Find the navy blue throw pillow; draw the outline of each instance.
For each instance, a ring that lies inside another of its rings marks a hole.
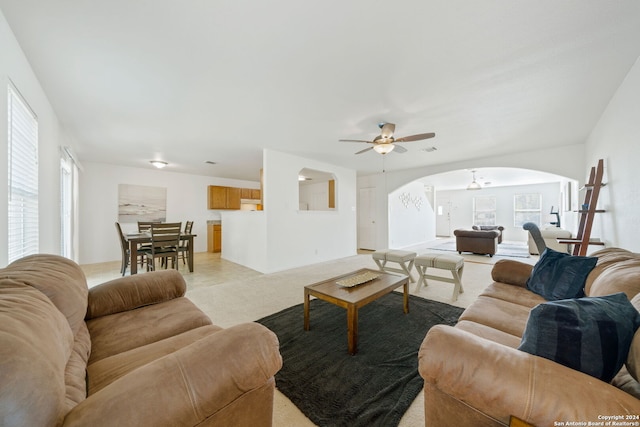
[[[596,257],[573,256],[569,254],[556,251],[547,247],[535,265],[530,276],[527,281],[527,288],[533,292],[542,296],[546,299],[551,301],[572,298],[578,298],[584,296],[584,285],[587,277],[598,261]]]
[[[528,353],[549,359],[607,382],[611,381],[625,363],[635,332],[640,325],[640,314],[627,298],[625,293],[620,293],[599,297],[589,297],[548,302],[538,305],[531,310],[519,349]]]

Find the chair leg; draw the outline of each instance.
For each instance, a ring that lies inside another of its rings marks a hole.
[[[129,258],[128,254],[124,253],[123,254],[121,265],[121,272],[122,276],[124,276],[126,271],[127,265],[128,267],[128,262]]]

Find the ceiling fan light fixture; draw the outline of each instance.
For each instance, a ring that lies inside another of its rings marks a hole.
[[[472,169],[472,174],[473,178],[472,182],[468,185],[467,190],[478,190],[482,189],[481,185],[476,181],[475,172],[477,171],[473,170]]]
[[[161,169],[167,166],[168,164],[168,163],[163,161],[157,160],[153,160],[149,162],[154,166],[159,169]]]
[[[428,133],[418,134],[397,138],[394,137],[395,128],[395,124],[382,122],[377,125],[381,128],[381,133],[372,140],[354,139],[340,139],[341,142],[352,142],[373,144],[371,146],[354,154],[361,154],[373,149],[380,154],[386,154],[393,151],[396,143],[400,143],[418,141],[435,137],[435,133]],[[403,153],[408,151],[402,145],[398,145],[397,153]]]
[[[393,144],[389,143],[381,143],[383,144],[378,144],[373,147],[373,148],[377,153],[382,154],[386,154],[392,151],[394,151],[393,150],[395,146]]]

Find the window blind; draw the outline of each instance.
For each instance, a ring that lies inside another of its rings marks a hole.
[[[8,183],[9,187],[8,196],[8,261],[11,262],[24,256],[37,253],[39,249],[38,194],[38,125],[36,116],[10,84],[8,90]]]

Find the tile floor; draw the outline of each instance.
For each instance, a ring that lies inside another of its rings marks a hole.
[[[213,286],[233,280],[245,279],[260,276],[262,273],[240,265],[222,259],[220,253],[199,252],[194,254],[194,273],[188,272],[188,267],[180,262],[179,269],[187,283],[188,290],[192,290],[204,287]],[[121,277],[120,271],[120,261],[91,264],[86,264],[81,266],[87,277],[88,286],[91,287],[107,281]],[[125,275],[131,274],[128,267]],[[145,274],[141,270],[139,266],[139,274]]]

